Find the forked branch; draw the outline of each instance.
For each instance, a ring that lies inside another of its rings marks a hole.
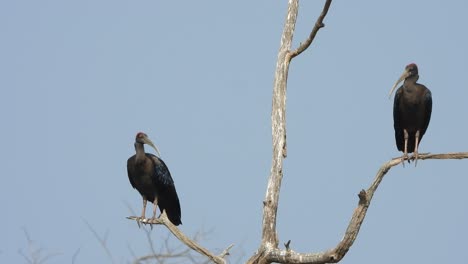
[[[145,219],[141,220],[140,218],[135,216],[130,216],[126,218],[128,219],[135,220],[140,226],[140,223],[144,224],[157,225],[163,225],[169,229],[171,233],[179,239],[183,243],[192,249],[207,257],[215,263],[220,264],[225,264],[226,262],[224,258],[225,256],[229,255],[229,250],[233,247],[233,243],[228,247],[219,255],[215,255],[205,248],[201,246],[196,242],[188,237],[182,232],[174,225],[170,221],[167,217],[166,211],[163,211],[159,218],[153,219]]]
[[[361,190],[358,195],[359,199],[358,205],[353,214],[346,230],[343,238],[335,248],[324,252],[316,253],[299,253],[292,250],[289,247],[283,250],[277,248],[269,252],[265,257],[269,262],[288,263],[305,263],[312,264],[333,263],[337,263],[345,256],[357,237],[375,192],[385,176],[391,168],[398,165],[402,162],[400,158],[395,158],[383,164],[378,171],[373,181],[367,190]],[[468,152],[460,152],[456,153],[430,154],[420,154],[418,159],[424,160],[427,159],[468,159]]]
[[[249,259],[248,263],[267,263],[271,262],[267,255],[278,248],[278,240],[276,230],[276,221],[278,205],[281,183],[283,175],[283,159],[287,156],[286,133],[286,99],[287,81],[289,66],[291,59],[301,53],[309,47],[320,28],[324,27],[323,21],[331,4],[331,0],[327,0],[322,12],[310,34],[308,39],[295,51],[291,52],[291,46],[298,12],[299,0],[289,0],[286,20],[281,39],[281,43],[278,55],[275,74],[272,103],[272,111],[271,115],[272,125],[272,137],[273,149],[272,162],[265,199],[263,202],[262,237],[261,244],[256,254]]]
[[[301,43],[299,47],[295,50],[290,53],[290,55],[291,59],[299,55],[309,47],[313,41],[319,29],[325,26],[323,22],[324,19],[327,14],[332,1],[331,0],[327,0],[322,11],[313,28],[309,36],[305,42]]]

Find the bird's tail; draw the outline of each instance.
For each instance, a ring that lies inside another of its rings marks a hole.
[[[159,195],[159,199],[158,203],[161,213],[164,209],[169,219],[173,224],[177,226],[181,224],[182,224],[181,219],[181,210],[179,201],[175,188],[172,190],[166,190],[164,194]]]

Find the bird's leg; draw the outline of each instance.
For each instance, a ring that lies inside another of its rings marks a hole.
[[[418,156],[418,148],[420,132],[421,131],[417,130],[415,136],[415,147],[413,157],[414,155],[415,163],[415,167],[416,167],[419,154]]]
[[[402,157],[402,163],[404,168],[404,162],[406,158],[407,160],[408,154],[407,150],[408,140],[409,136],[407,130],[405,129],[403,130],[404,134],[404,153]]]
[[[156,197],[153,202],[154,205],[153,210],[153,219],[156,219],[156,213],[158,205],[158,200]]]
[[[144,196],[143,198],[143,207],[141,217],[140,219],[143,220],[145,219],[145,212],[146,210],[147,200]]]

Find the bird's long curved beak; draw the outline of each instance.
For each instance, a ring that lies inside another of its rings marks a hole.
[[[389,99],[390,99],[393,92],[400,82],[401,82],[406,79],[409,75],[409,71],[405,70],[397,81],[394,85],[390,91],[389,95]]]
[[[150,146],[155,149],[155,150],[160,158],[161,156],[161,155],[158,149],[149,138],[145,137],[144,139],[144,143]]]

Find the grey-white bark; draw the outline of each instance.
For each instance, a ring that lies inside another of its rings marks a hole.
[[[323,10],[308,38],[297,50],[291,52],[291,46],[297,18],[299,4],[299,0],[289,0],[286,20],[281,39],[280,49],[279,49],[275,74],[273,93],[271,121],[272,119],[273,151],[272,163],[265,197],[263,210],[262,231],[262,241],[260,247],[255,255],[250,258],[249,263],[265,263],[273,261],[271,253],[278,251],[278,237],[276,231],[276,219],[281,183],[283,175],[283,159],[287,156],[286,133],[286,92],[289,67],[291,60],[309,47],[319,29],[324,26],[323,22],[332,0],[327,0]]]

